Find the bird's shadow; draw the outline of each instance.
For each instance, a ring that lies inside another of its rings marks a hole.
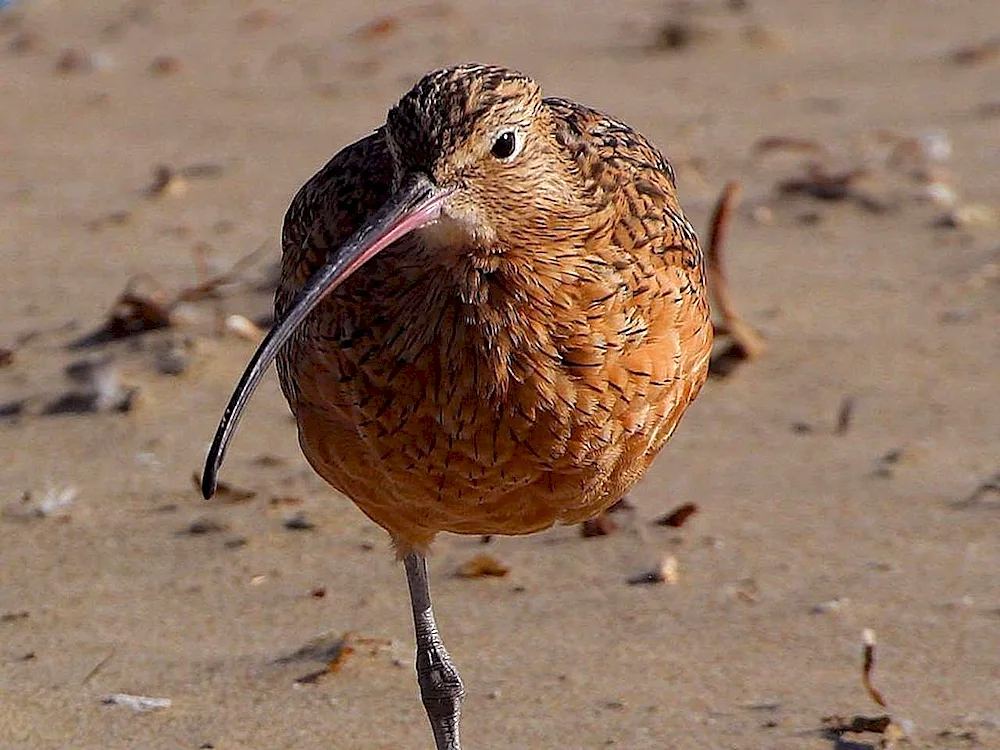
[[[859,742],[845,739],[841,736],[838,736],[833,733],[824,734],[825,738],[833,741],[832,750],[877,750],[881,747],[880,743]]]
[[[825,726],[819,730],[820,736],[832,743],[832,750],[878,750],[886,745],[882,742],[887,736],[887,732],[892,725],[891,718],[886,715],[873,717],[865,716],[855,716],[849,721],[839,717],[827,717],[824,721]],[[858,735],[868,733],[878,736],[880,739],[869,742],[850,739],[845,739],[845,734]]]

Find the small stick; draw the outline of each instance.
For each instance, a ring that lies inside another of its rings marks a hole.
[[[875,665],[875,634],[873,630],[865,628],[862,633],[863,643],[863,657],[862,680],[864,686],[870,697],[881,707],[887,708],[887,704],[879,690],[872,684],[872,675]]]
[[[227,271],[204,280],[193,286],[181,290],[171,303],[171,307],[181,302],[196,302],[211,296],[222,286],[235,281],[242,270],[256,259],[266,247],[265,243],[236,261]],[[207,249],[203,246],[198,246],[196,253],[196,273],[200,279],[205,272],[207,265],[204,260],[204,255]]]
[[[835,430],[835,435],[845,435],[850,428],[854,410],[855,400],[851,395],[844,397],[838,410],[837,423]]]
[[[200,284],[211,278],[208,262],[208,257],[211,247],[206,243],[199,241],[192,250],[193,261],[195,266],[195,275],[196,281]]]
[[[760,355],[765,347],[762,337],[739,315],[733,303],[723,265],[723,248],[728,232],[734,207],[742,191],[742,185],[737,181],[730,181],[724,188],[713,213],[706,257],[708,289],[721,316],[721,323],[717,327],[718,331],[732,337],[746,359],[751,359]]]
[[[756,154],[761,155],[777,151],[786,151],[815,154],[826,156],[827,150],[821,143],[814,139],[796,137],[792,136],[766,136],[758,139],[752,148]]]
[[[81,681],[81,685],[85,685],[97,675],[110,661],[116,654],[117,650],[117,646],[112,647],[111,651],[94,666]]]
[[[979,484],[979,486],[963,500],[955,502],[953,507],[962,508],[967,508],[975,505],[986,495],[990,493],[996,493],[1000,494],[1000,472],[997,472]]]

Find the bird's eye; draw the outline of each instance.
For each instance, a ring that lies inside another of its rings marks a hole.
[[[521,144],[516,132],[512,130],[502,132],[498,135],[490,151],[494,157],[501,160],[506,160],[511,158],[519,152]]]

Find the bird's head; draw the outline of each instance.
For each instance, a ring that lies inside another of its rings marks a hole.
[[[553,137],[553,122],[538,85],[526,75],[503,68],[469,64],[432,72],[423,78],[389,111],[384,133],[394,166],[394,186],[397,193],[415,183],[425,184],[429,195],[440,196],[440,209],[435,219],[418,229],[425,242],[437,249],[463,250],[471,247],[492,252],[519,243],[551,213],[573,201],[572,181],[566,179],[566,157]]]

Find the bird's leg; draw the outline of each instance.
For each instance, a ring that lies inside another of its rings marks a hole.
[[[426,561],[423,555],[411,551],[404,558],[413,615],[416,639],[416,670],[423,703],[433,731],[437,750],[460,750],[459,729],[461,704],[465,691],[459,673],[452,663],[439,635],[432,609]]]

